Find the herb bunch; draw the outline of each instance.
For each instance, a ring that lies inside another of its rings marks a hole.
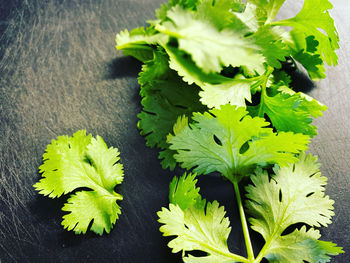
[[[138,116],[140,120],[138,126],[149,147],[159,147],[162,167],[173,170],[177,164],[193,173],[174,179],[170,186],[170,205],[158,213],[162,233],[167,236],[176,236],[168,245],[176,252],[183,251],[183,262],[260,262],[264,257],[270,262],[328,262],[331,255],[342,253],[342,249],[331,242],[321,241],[318,227],[330,224],[334,202],[324,195],[326,180],[320,173],[317,158],[305,154],[310,139],[318,133],[311,120],[322,115],[327,107],[304,93],[294,91],[290,86],[291,80],[283,64],[299,64],[305,69],[312,80],[325,78],[325,64],[337,65],[338,36],[333,20],[327,11],[333,7],[328,0],[305,0],[302,10],[292,18],[281,20],[274,19],[285,0],[249,0],[245,2],[238,0],[171,0],[156,11],[156,20],[149,21],[149,27],[122,31],[117,36],[117,49],[136,58],[144,63],[139,77],[142,111]],[[223,208],[215,201],[211,203],[201,199],[194,176],[218,172],[233,184],[239,209],[248,257],[232,254],[227,247],[227,239],[230,232],[229,221]],[[261,234],[266,242],[260,253],[254,253],[245,212],[250,214],[250,227]],[[239,187],[243,180],[250,180],[250,185],[246,187],[246,201],[244,205]],[[299,223],[304,225],[289,234],[283,234],[287,227]],[[203,257],[196,257],[186,252],[200,249],[208,254]],[[292,30],[286,31],[285,26]]]

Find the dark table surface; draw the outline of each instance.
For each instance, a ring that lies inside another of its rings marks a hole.
[[[160,235],[156,212],[168,204],[168,185],[174,173],[160,168],[156,150],[147,148],[136,127],[137,115],[141,109],[137,76],[141,65],[133,59],[125,57],[115,50],[115,34],[125,28],[130,29],[144,25],[144,21],[154,18],[154,9],[160,5],[160,0],[0,0],[0,217],[0,262],[153,262],[180,262],[180,256],[172,254],[166,245],[169,240]],[[42,162],[41,157],[48,143],[59,135],[73,133],[80,129],[86,129],[90,134],[103,136],[108,145],[119,148],[125,169],[125,180],[118,190],[124,197],[121,216],[111,233],[102,237],[89,233],[85,236],[67,232],[60,224],[63,213],[60,209],[65,200],[54,200],[39,196],[31,186],[39,179],[38,167]],[[323,174],[329,178],[327,192],[335,202],[335,215],[330,226],[321,230],[324,240],[333,240],[350,253],[349,189],[350,185],[350,108],[349,104],[350,68],[350,3],[346,0],[334,0],[334,9],[331,13],[335,19],[340,35],[339,66],[327,70],[327,79],[312,84],[302,73],[294,76],[294,84],[301,89],[308,89],[310,94],[328,106],[328,110],[323,117],[315,120],[320,132],[311,143],[310,152],[319,156]],[[203,195],[210,200],[216,199],[225,206],[233,228],[229,242],[230,250],[240,253],[245,250],[232,187],[219,177],[203,176],[199,183]],[[279,16],[289,17],[299,9],[303,2],[288,0]],[[349,255],[333,257],[332,262],[349,262]],[[256,246],[261,245],[261,238],[253,233]]]

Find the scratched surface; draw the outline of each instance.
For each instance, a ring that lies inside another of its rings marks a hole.
[[[167,204],[168,186],[173,173],[162,170],[157,159],[157,151],[147,148],[136,128],[137,114],[140,110],[140,98],[138,94],[137,74],[140,69],[139,63],[116,52],[114,46],[115,34],[125,28],[129,29],[144,25],[144,21],[153,18],[154,10],[163,1],[159,0],[44,0],[12,1],[0,0],[0,211],[0,262],[99,262],[108,261],[125,263],[132,262],[180,262],[180,255],[173,255],[166,245],[169,239],[163,238],[158,230],[159,225],[156,221],[156,211]],[[94,135],[100,134],[110,146],[119,147],[125,170],[125,181],[118,189],[124,196],[121,216],[111,234],[100,237],[90,233],[84,236],[77,236],[62,229],[61,222],[63,200],[52,200],[38,196],[32,186],[39,178],[38,170],[45,147],[54,138],[62,134],[71,134],[79,129],[85,129]],[[318,119],[319,134],[312,142],[310,152],[319,155],[323,174],[329,178],[327,192],[335,201],[335,215],[333,224],[322,230],[323,240],[332,240],[342,246],[350,253],[349,191],[350,155],[350,109],[349,102],[350,20],[350,4],[345,0],[337,0],[332,14],[337,23],[341,39],[341,49],[339,53],[339,66],[328,70],[328,78],[315,84],[316,88],[311,89],[310,94],[327,105],[329,109],[323,118]],[[241,254],[245,250],[236,207],[231,186],[219,177],[200,177],[201,192],[210,200],[217,199],[225,206],[233,228],[229,242],[230,250]],[[293,82],[302,89],[315,86],[301,75],[297,75]],[[282,16],[289,16],[300,7],[288,1],[282,12]],[[347,254],[334,258],[332,262],[349,262]],[[261,245],[261,238],[253,233],[256,248]]]

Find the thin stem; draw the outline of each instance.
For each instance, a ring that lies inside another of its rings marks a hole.
[[[284,20],[275,21],[267,24],[270,26],[287,26],[291,24],[293,22],[292,19],[286,19]]]
[[[236,197],[238,205],[240,216],[242,226],[245,242],[246,247],[247,251],[248,259],[251,263],[252,262],[254,261],[254,254],[251,241],[250,238],[249,231],[245,215],[240,193],[237,180],[232,180],[234,187]]]
[[[133,49],[141,49],[148,50],[152,51],[154,49],[150,48],[152,47],[146,46],[139,44],[125,43],[127,44],[117,45],[116,48],[117,50],[128,49],[128,48]]]
[[[264,114],[263,110],[264,102],[264,98],[266,94],[266,88],[269,76],[270,76],[274,69],[275,68],[269,67],[264,75],[265,77],[265,78],[261,86],[261,92],[260,105],[259,109],[258,116],[263,118],[264,117],[263,114]]]
[[[237,262],[247,263],[251,263],[251,261],[244,257],[230,252],[228,253],[226,253],[212,246],[207,244],[207,243],[196,241],[199,243],[204,247],[208,248],[210,250],[214,251],[218,254],[220,254],[224,256],[232,259],[236,261]]]
[[[178,38],[182,38],[182,35],[179,34],[171,31],[167,29],[167,28],[162,25],[157,24],[155,27],[155,29],[162,33],[166,34],[172,37]]]

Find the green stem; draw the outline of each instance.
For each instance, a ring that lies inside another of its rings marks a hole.
[[[254,254],[251,241],[250,238],[249,231],[245,215],[244,210],[243,204],[242,202],[238,184],[237,180],[232,180],[232,182],[234,186],[235,193],[238,205],[240,216],[242,226],[247,252],[249,262],[253,262],[254,260]]]
[[[267,24],[270,26],[289,26],[292,22],[293,24],[293,20],[291,19],[284,19],[286,20],[275,21]]]
[[[262,118],[265,116],[263,116],[264,114],[263,110],[264,102],[264,98],[266,94],[266,90],[267,82],[269,77],[272,73],[274,69],[273,67],[269,67],[264,75],[265,77],[265,78],[261,86],[261,92],[260,105],[259,109],[258,116]]]
[[[152,47],[143,45],[141,44],[125,43],[127,44],[117,45],[116,48],[117,50],[128,49],[139,49],[148,50],[152,51],[153,49]]]
[[[162,25],[157,24],[155,27],[155,29],[162,33],[163,33],[172,37],[178,38],[182,38],[182,35],[179,34],[171,31],[167,29],[167,28]]]
[[[269,248],[270,244],[270,241],[269,243],[265,243],[265,244],[261,250],[257,257],[254,261],[253,263],[260,263],[260,262],[264,257],[266,253],[266,252]]]
[[[226,253],[221,250],[214,248],[216,247],[211,246],[206,243],[198,241],[197,242],[201,244],[201,246],[208,248],[208,249],[224,256],[232,259],[236,262],[249,263],[251,263],[251,261],[246,258],[236,254],[229,252],[231,253]]]

